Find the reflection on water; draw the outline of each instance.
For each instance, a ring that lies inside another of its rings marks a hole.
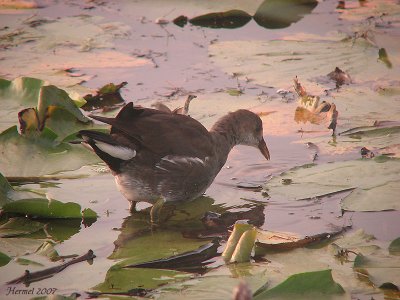
[[[241,27],[247,24],[252,18],[260,26],[269,29],[280,29],[288,27],[293,23],[300,21],[305,15],[310,14],[317,5],[319,1],[311,0],[266,0],[258,8],[254,16],[249,15],[247,12],[240,10],[231,10],[224,12],[218,12],[202,15],[189,19],[185,16],[180,16],[175,18],[174,22],[177,26],[184,27],[189,21],[192,25],[204,27],[232,29]]]

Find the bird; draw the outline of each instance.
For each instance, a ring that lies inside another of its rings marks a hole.
[[[93,130],[79,130],[79,135],[82,139],[81,143],[93,151],[107,164],[115,178],[116,184],[121,193],[131,204],[130,211],[134,213],[137,202],[147,202],[153,204],[153,209],[160,207],[166,202],[189,201],[196,199],[206,191],[226,162],[229,153],[235,145],[246,145],[256,147],[266,159],[270,160],[270,153],[263,136],[263,126],[262,121],[258,115],[248,110],[242,109],[229,113],[218,120],[209,131],[198,121],[188,115],[174,114],[154,109],[135,106],[130,102],[123,107],[115,118],[106,117],[95,115],[88,115],[93,119],[111,125],[110,134]]]

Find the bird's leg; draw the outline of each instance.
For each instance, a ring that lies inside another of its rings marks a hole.
[[[150,211],[151,222],[152,224],[156,224],[159,222],[161,210],[165,202],[165,199],[163,198],[159,198],[154,204]]]
[[[136,207],[137,202],[135,201],[130,201],[130,205],[129,209],[130,213],[134,213],[137,212]]]

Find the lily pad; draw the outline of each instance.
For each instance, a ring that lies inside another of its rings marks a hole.
[[[11,213],[32,216],[40,218],[83,218],[83,213],[80,205],[72,202],[65,203],[55,200],[50,200],[39,198],[35,199],[20,200],[16,201],[7,203],[3,206],[2,210],[7,213]],[[92,211],[90,211],[90,216],[96,216],[96,214]]]
[[[292,200],[312,199],[323,195],[348,189],[354,188],[353,192],[342,200],[342,208],[346,210],[355,211],[378,211],[394,209],[399,211],[400,207],[400,203],[397,196],[399,192],[398,181],[398,175],[400,171],[400,161],[396,159],[390,159],[385,162],[380,163],[379,160],[360,160],[330,163],[318,165],[307,165],[303,167],[296,167],[273,178],[265,185],[271,198],[277,197]],[[282,178],[289,178],[293,181],[291,185],[282,185]]]
[[[394,240],[390,243],[389,248],[389,253],[392,255],[400,255],[400,238],[398,238]]]
[[[163,270],[139,268],[122,268],[118,266],[113,266],[107,273],[104,282],[93,287],[96,291],[113,293],[117,292],[121,293],[125,292],[126,293],[131,289],[144,287],[148,289],[153,289],[170,282],[184,280],[190,278],[192,274],[170,270]]]
[[[8,255],[8,256],[15,257],[29,254],[33,253],[42,245],[43,241],[44,240],[28,238],[20,237],[16,237],[18,238],[1,238],[0,241],[0,252],[2,252]]]
[[[197,249],[207,243],[207,240],[200,240],[184,238],[180,232],[165,230],[159,230],[153,233],[149,232],[130,239],[116,241],[116,248],[113,253],[109,258],[114,259],[119,259],[124,258],[125,260],[119,264],[123,266],[136,263],[140,263],[162,258],[166,258],[181,253]]]
[[[43,229],[44,225],[42,223],[25,218],[10,218],[6,223],[1,225],[0,228],[0,236],[1,238],[10,237],[14,237],[26,235],[36,232]]]
[[[11,261],[11,258],[7,255],[1,252],[0,253],[0,267],[1,267],[7,264]]]
[[[79,145],[73,145],[66,143],[60,143],[56,141],[58,135],[46,128],[38,137],[29,137],[23,136],[18,133],[17,126],[14,126],[0,134],[0,151],[2,154],[0,158],[0,169],[5,176],[10,177],[38,177],[64,171],[77,169],[84,165],[98,162],[100,160],[90,151]]]
[[[0,101],[2,108],[0,111],[0,132],[18,123],[18,118],[17,113],[23,109],[29,107],[35,107],[37,104],[41,87],[45,85],[45,81],[39,79],[27,77],[20,77],[11,81],[3,79],[0,79]]]
[[[230,264],[214,270],[201,277],[186,281],[182,283],[170,284],[160,289],[160,299],[170,300],[191,299],[205,300],[224,299],[233,299],[233,295],[238,286],[244,283],[250,291],[254,291],[265,285],[268,280],[268,278],[265,273],[265,266],[253,266],[248,263],[243,263],[239,264]]]
[[[12,34],[14,29],[18,27],[18,32],[13,37],[11,45],[18,47],[18,51],[3,51],[4,59],[2,63],[2,71],[10,76],[26,75],[38,77],[62,87],[71,87],[91,78],[89,75],[73,76],[63,70],[74,68],[78,69],[94,67],[92,62],[96,61],[95,67],[102,68],[107,67],[133,67],[148,64],[148,59],[134,57],[115,50],[108,50],[114,47],[114,38],[127,38],[130,34],[130,27],[120,22],[105,22],[102,17],[80,14],[76,16],[59,18],[36,27],[31,27],[22,20],[16,23],[13,28],[5,28],[5,34]],[[44,69],[43,65],[52,66]],[[27,39],[31,43],[26,43]]]
[[[317,81],[316,77],[328,74],[336,67],[340,67],[350,74],[355,81],[367,81],[385,78],[392,78],[399,75],[398,68],[387,69],[385,65],[377,61],[378,55],[378,49],[362,41],[350,42],[352,41],[307,41],[285,40],[273,40],[271,41],[220,41],[212,44],[209,48],[210,58],[228,74],[239,73],[240,77],[249,79],[260,85],[287,89],[291,87],[291,83],[289,79],[298,76],[311,94],[322,95],[327,87]],[[365,72],[366,66],[370,72]]]
[[[268,299],[272,298],[285,299],[293,299],[294,296],[298,299],[307,299],[314,298],[325,299],[331,295],[337,295],[344,294],[345,292],[341,285],[340,285],[333,280],[331,270],[323,270],[321,271],[309,272],[292,275],[283,282],[275,287],[266,291],[256,292],[254,299]]]
[[[389,282],[397,286],[400,286],[400,259],[398,256],[376,255],[371,255],[367,256],[360,254],[355,257],[354,263],[354,270],[364,275],[361,276],[366,276],[373,285],[377,287]]]

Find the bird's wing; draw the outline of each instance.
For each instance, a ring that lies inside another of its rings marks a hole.
[[[107,118],[96,116],[91,116],[95,119],[112,125],[111,134],[114,135],[122,134],[129,137],[141,147],[145,148],[161,157],[165,157],[169,155],[180,156],[197,157],[201,159],[211,155],[213,151],[213,146],[211,136],[205,127],[200,123],[194,119],[187,116],[180,115],[162,112],[157,110],[145,108],[134,108],[131,102],[120,111],[116,118]]]
[[[166,195],[173,193],[177,193],[176,195],[170,196],[181,200],[189,196],[183,194],[189,191],[190,195],[194,195],[198,196],[202,194],[205,188],[207,188],[214,178],[215,173],[207,162],[209,158],[207,157],[201,159],[197,157],[181,156],[168,155],[168,156],[162,158],[155,166],[155,171],[162,179],[159,183],[160,193]]]

